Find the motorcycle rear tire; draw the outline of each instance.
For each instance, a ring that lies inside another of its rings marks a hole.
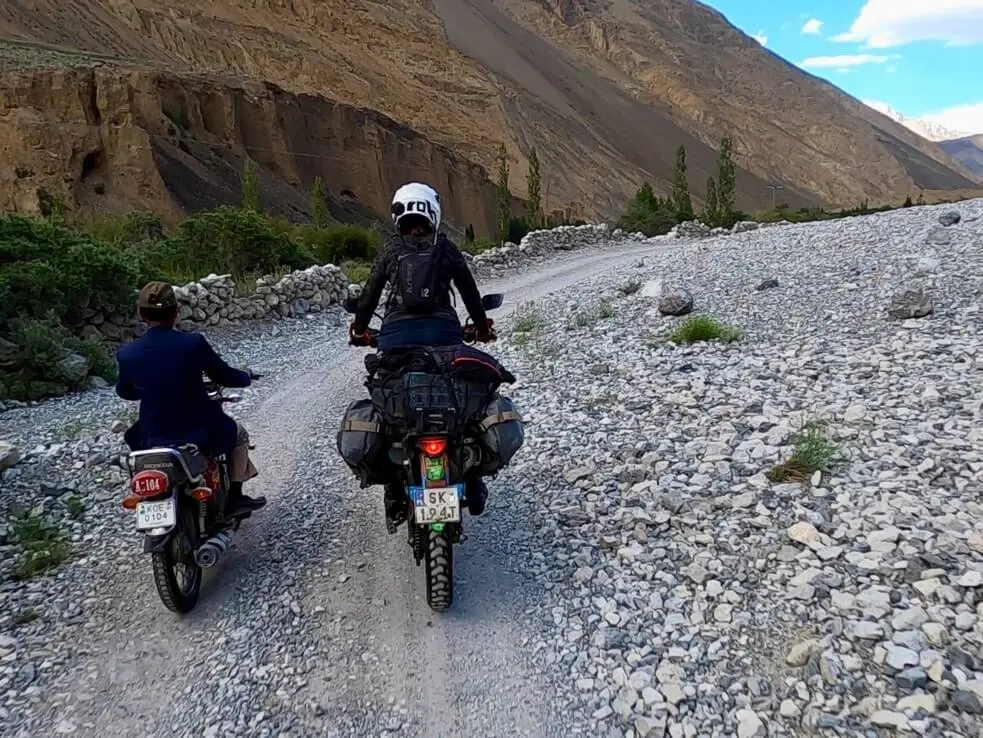
[[[429,607],[436,612],[442,612],[449,609],[453,601],[453,545],[446,531],[436,532],[428,528],[426,532],[427,538],[426,545],[425,562],[427,601]]]
[[[195,608],[199,599],[202,582],[203,571],[195,561],[194,554],[197,543],[197,526],[193,516],[181,509],[180,528],[162,551],[152,553],[152,557],[155,585],[161,600],[167,609],[178,614],[187,614]],[[178,565],[184,565],[189,573],[189,580],[183,587],[178,581],[175,570]],[[181,553],[176,551],[180,547]]]

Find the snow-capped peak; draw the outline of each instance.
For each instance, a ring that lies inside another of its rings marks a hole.
[[[909,119],[885,103],[877,101],[862,101],[869,107],[885,115],[919,135],[931,141],[941,141],[961,138],[972,134],[970,132],[963,132],[951,130],[937,123],[921,119]]]

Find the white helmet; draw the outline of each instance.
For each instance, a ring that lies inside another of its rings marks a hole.
[[[391,207],[391,213],[394,224],[398,230],[400,220],[406,215],[422,216],[429,222],[435,234],[441,222],[441,208],[439,194],[430,186],[422,183],[412,182],[399,187],[394,194]]]

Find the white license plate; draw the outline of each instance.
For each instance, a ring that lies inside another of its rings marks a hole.
[[[411,487],[410,491],[414,506],[416,523],[422,525],[433,523],[461,522],[461,504],[460,500],[463,490],[463,484],[450,487],[430,488]]]
[[[175,497],[164,500],[138,503],[136,507],[137,521],[136,526],[138,530],[144,530],[158,528],[169,528],[174,526],[177,522]]]

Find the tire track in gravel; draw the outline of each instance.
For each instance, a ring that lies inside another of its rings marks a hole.
[[[379,488],[360,490],[336,454],[334,436],[343,407],[364,393],[362,360],[366,352],[343,348],[341,341],[299,348],[297,365],[320,368],[300,371],[263,391],[262,401],[246,415],[261,475],[253,487],[267,494],[269,506],[244,524],[228,554],[206,580],[198,610],[183,619],[164,611],[153,588],[148,558],[137,553],[138,539],[115,563],[117,601],[113,607],[94,606],[75,646],[74,663],[55,677],[21,735],[73,734],[80,736],[236,736],[375,735],[428,736],[573,735],[584,727],[564,707],[563,691],[524,649],[533,631],[532,618],[548,619],[541,589],[521,576],[521,559],[534,551],[520,489],[493,482],[488,514],[467,524],[468,541],[456,549],[456,603],[449,614],[435,615],[425,606],[422,570],[414,565],[402,530],[392,538],[385,533]],[[502,317],[516,305],[634,261],[665,246],[645,245],[556,261],[530,273],[484,285],[484,291],[506,291]]]

